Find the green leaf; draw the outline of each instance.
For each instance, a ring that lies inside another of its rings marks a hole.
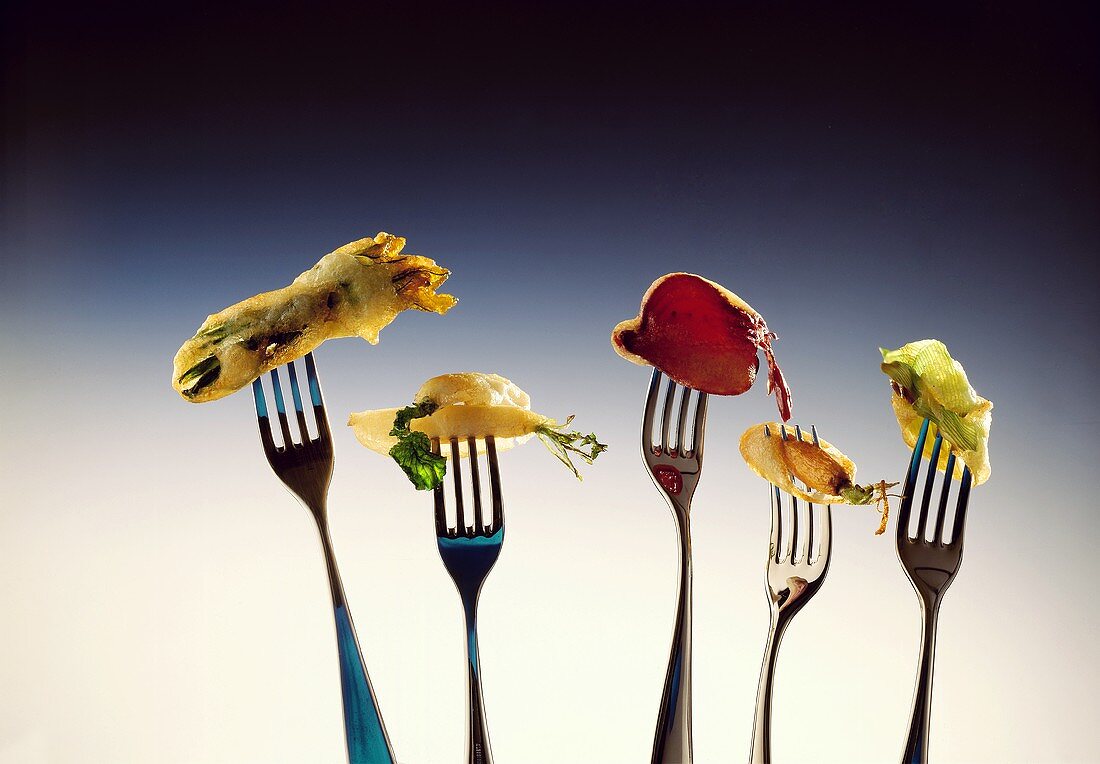
[[[425,399],[418,403],[399,410],[396,415],[389,435],[401,438],[410,432],[409,423],[414,419],[428,416],[438,409],[438,405],[433,401],[429,399]]]
[[[411,431],[410,422],[415,419],[428,416],[438,409],[438,405],[430,399],[424,399],[418,403],[399,410],[389,434],[398,438],[398,442],[388,452],[409,478],[417,490],[431,490],[441,485],[446,471],[446,457],[432,453],[430,440],[424,433]]]
[[[388,452],[409,478],[417,490],[431,490],[442,484],[446,469],[446,458],[432,453],[430,440],[424,433],[410,432],[395,445]]]
[[[569,431],[565,429],[574,418],[571,414],[563,424],[541,425],[535,432],[550,452],[566,466],[578,479],[582,479],[577,469],[570,458],[570,454],[575,454],[587,463],[592,464],[599,454],[607,450],[607,446],[599,442],[595,433],[583,434],[576,431]]]

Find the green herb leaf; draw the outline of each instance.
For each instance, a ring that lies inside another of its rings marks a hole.
[[[570,454],[576,454],[588,464],[592,464],[599,454],[607,450],[607,446],[599,442],[594,432],[586,435],[576,431],[569,431],[565,429],[574,418],[571,414],[563,424],[545,425],[538,427],[535,432],[550,452],[566,466],[578,479],[582,479],[577,469],[571,461]]]
[[[430,399],[424,399],[418,403],[399,410],[389,434],[398,438],[398,442],[387,452],[403,470],[417,490],[431,490],[441,485],[446,471],[446,457],[432,453],[430,440],[424,433],[411,431],[410,422],[415,419],[428,416],[438,409],[438,405]]]
[[[417,490],[431,490],[442,484],[446,469],[446,458],[432,453],[430,439],[422,432],[410,432],[395,445],[388,452],[409,478]]]
[[[388,434],[400,438],[410,433],[409,424],[413,419],[429,416],[438,409],[438,405],[433,401],[429,399],[425,399],[418,403],[399,410],[396,415],[393,426]]]

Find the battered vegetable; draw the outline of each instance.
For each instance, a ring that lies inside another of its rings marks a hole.
[[[988,444],[993,404],[977,394],[969,382],[964,367],[951,357],[945,345],[937,340],[927,339],[909,343],[896,350],[879,349],[884,359],[880,369],[890,377],[892,391],[891,402],[906,445],[913,448],[925,417],[935,424],[957,458],[954,477],[961,478],[964,464],[971,470],[974,486],[984,483],[990,475]],[[945,471],[949,455],[948,449],[942,448],[937,470]],[[925,446],[925,456],[930,458],[935,439],[929,437]]]
[[[207,318],[193,337],[183,344],[174,359],[173,386],[186,401],[203,402],[221,398],[245,386],[265,372],[305,355],[327,339],[357,335],[377,345],[379,332],[404,310],[413,309],[444,314],[458,301],[451,295],[435,293],[451,273],[427,257],[401,254],[406,239],[382,232],[376,236],[349,243],[322,258],[314,267],[298,276],[290,286],[251,297]]]
[[[897,484],[884,481],[861,486],[854,482],[856,467],[852,461],[829,442],[818,438],[816,444],[811,436],[788,427],[784,430],[782,425],[774,422],[751,426],[740,438],[740,451],[748,466],[761,477],[783,490],[809,502],[819,504],[882,505],[880,525],[875,535],[885,532],[889,511],[887,490]],[[805,490],[796,483],[796,479],[806,485]]]
[[[483,439],[475,443],[480,453],[484,450],[484,437],[493,435],[497,451],[506,450],[537,435],[552,453],[580,478],[570,456],[577,456],[589,464],[607,448],[591,433],[586,435],[566,429],[573,417],[560,424],[546,416],[531,411],[529,395],[501,375],[469,372],[443,375],[428,380],[414,396],[415,403],[409,407],[373,410],[350,414],[348,423],[363,446],[394,458],[418,490],[430,490],[441,484],[446,471],[446,457],[450,452],[449,438],[457,438],[459,457],[469,456],[468,438]],[[432,454],[431,441],[438,437],[442,455]]]

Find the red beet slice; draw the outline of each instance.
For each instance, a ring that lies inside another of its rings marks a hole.
[[[671,273],[656,279],[643,297],[639,316],[616,325],[612,335],[612,343],[618,353],[632,362],[655,367],[680,384],[709,393],[724,395],[738,395],[748,390],[755,380],[759,364],[757,352],[763,351],[768,367],[768,392],[775,395],[783,422],[791,418],[791,394],[773,354],[771,344],[776,337],[768,328],[763,318],[735,294],[716,283],[690,273]]]

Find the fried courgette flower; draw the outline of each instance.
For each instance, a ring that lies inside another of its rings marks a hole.
[[[714,282],[691,273],[670,273],[654,281],[643,297],[638,317],[619,323],[612,332],[612,344],[617,353],[634,363],[653,366],[680,384],[704,392],[722,395],[738,395],[748,390],[755,381],[759,366],[758,351],[763,351],[768,368],[768,394],[774,393],[781,416],[785,422],[791,418],[791,393],[772,352],[772,343],[778,336],[770,331],[762,316],[734,293]]]
[[[219,399],[245,386],[264,373],[307,354],[327,339],[357,335],[375,345],[380,331],[404,310],[411,309],[444,314],[458,301],[452,295],[435,293],[451,273],[427,257],[401,254],[406,239],[382,232],[371,238],[365,238],[343,246],[322,258],[314,267],[298,276],[290,286],[249,298],[207,318],[192,338],[186,341],[174,357],[173,386],[190,403]]]
[[[485,450],[484,438],[492,435],[498,452],[525,442],[535,435],[579,480],[580,476],[570,457],[575,455],[590,465],[607,447],[591,433],[586,435],[566,429],[572,420],[572,415],[561,423],[530,410],[530,399],[526,392],[501,375],[476,372],[441,375],[428,380],[414,396],[413,406],[365,411],[351,414],[348,423],[362,445],[394,459],[418,490],[430,490],[441,484],[446,471],[446,457],[451,451],[449,438],[457,438],[459,458],[469,455],[468,438],[474,438],[479,454]],[[433,454],[431,443],[432,438],[439,439],[441,455]]]
[[[881,521],[875,535],[881,535],[886,529],[889,512],[887,490],[897,484],[884,481],[860,486],[854,482],[856,467],[853,461],[826,440],[818,438],[816,442],[806,433],[773,422],[754,425],[746,430],[740,438],[740,451],[748,466],[758,475],[786,492],[815,504],[881,505]],[[796,480],[801,481],[806,488],[799,486]]]
[[[909,343],[896,350],[880,348],[883,358],[881,368],[891,379],[892,396],[891,401],[905,444],[912,448],[915,444],[924,419],[929,419],[938,429],[944,440],[951,444],[957,459],[953,477],[961,478],[964,465],[970,469],[974,486],[987,481],[991,471],[988,454],[988,442],[993,404],[977,394],[969,382],[964,368],[951,357],[945,345],[937,340],[927,339]],[[936,469],[945,472],[949,456],[948,449],[943,448]],[[925,456],[930,459],[935,439],[929,438],[925,446]]]

